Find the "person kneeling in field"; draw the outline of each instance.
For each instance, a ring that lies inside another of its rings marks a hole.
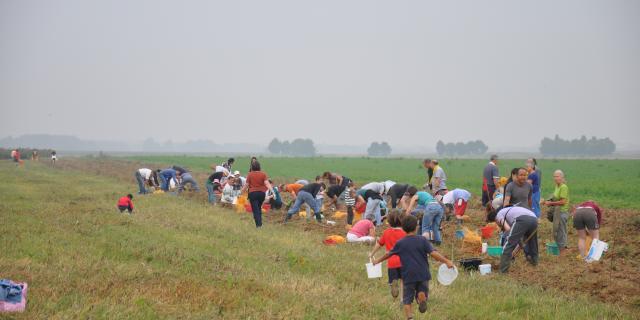
[[[273,187],[273,192],[269,191],[266,193],[265,202],[269,204],[270,205],[272,209],[281,209],[283,205],[283,204],[280,193],[277,187]],[[269,182],[273,185],[273,183],[270,179]]]
[[[234,176],[229,176],[226,180],[220,192],[222,194],[220,200],[221,204],[237,204],[237,198],[240,193],[240,188],[236,188],[237,180]],[[218,189],[214,189],[214,191],[216,190]],[[215,183],[214,186],[215,188]]]
[[[126,196],[121,197],[118,201],[117,206],[120,212],[123,213],[126,209],[130,215],[131,214],[133,210],[134,207],[132,202],[133,196],[132,194],[129,194]]]
[[[506,243],[503,248],[503,251],[500,262],[500,272],[507,273],[510,267],[514,251],[519,244],[524,243],[524,250],[527,261],[534,266],[538,264],[538,247],[537,234],[538,220],[534,212],[526,208],[517,206],[501,208],[496,214],[490,214],[488,220],[491,222],[495,221],[498,226],[505,232],[507,232]]]
[[[215,172],[209,176],[205,183],[206,188],[208,193],[208,200],[210,204],[215,204],[216,200],[216,193],[220,193],[223,192],[221,181],[227,176],[227,172],[223,171],[218,171],[220,172]]]
[[[405,237],[406,233],[402,230],[401,223],[401,219],[402,211],[396,209],[390,213],[387,220],[392,227],[385,230],[381,238],[379,239],[374,248],[368,256],[372,260],[378,250],[384,246],[388,253],[394,247],[397,241]],[[396,254],[389,259],[387,264],[388,274],[388,280],[390,287],[392,297],[397,299],[399,292],[399,284],[402,280],[401,271],[401,264],[400,259]]]
[[[373,215],[365,217],[367,218],[357,221],[353,226],[348,232],[346,237],[348,242],[353,243],[373,243],[375,240],[375,227],[373,223],[374,216]]]
[[[402,266],[401,270],[403,285],[403,302],[406,319],[413,319],[412,312],[412,304],[415,298],[419,305],[419,312],[424,313],[427,309],[427,305],[429,286],[429,282],[431,277],[427,255],[429,255],[436,260],[446,264],[450,268],[455,268],[451,261],[436,251],[425,237],[416,235],[418,221],[416,217],[407,214],[402,220],[402,228],[407,234],[404,238],[400,239],[391,250],[381,257],[372,261],[374,265],[386,260],[395,255],[399,256]]]
[[[442,198],[442,202],[446,205],[447,209],[446,215],[449,216],[452,210],[454,212],[457,220],[457,224],[462,224],[464,215],[466,210],[467,204],[472,194],[468,191],[463,189],[455,189],[446,193]]]

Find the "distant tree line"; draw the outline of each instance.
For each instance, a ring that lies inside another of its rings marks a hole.
[[[617,149],[615,144],[609,137],[600,139],[595,137],[588,139],[583,134],[579,139],[565,140],[556,135],[553,140],[547,137],[543,138],[540,145],[540,152],[546,156],[573,156],[596,155],[608,155],[613,153]]]
[[[267,150],[272,154],[292,156],[297,156],[308,157],[315,156],[316,150],[314,143],[311,139],[304,139],[298,138],[290,142],[285,140],[286,141],[281,141],[275,137],[269,144]]]
[[[382,157],[391,155],[392,149],[388,143],[386,142],[377,143],[379,142],[372,142],[368,149],[367,150],[368,155],[373,157],[376,156],[382,156]]]
[[[451,156],[468,155],[481,155],[487,153],[488,147],[482,140],[471,141],[465,142],[467,143],[459,142],[454,143],[450,142],[445,144],[441,139],[436,145],[436,150],[439,155]]]

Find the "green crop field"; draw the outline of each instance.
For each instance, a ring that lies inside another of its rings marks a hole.
[[[367,280],[364,268],[369,247],[358,245],[325,246],[321,244],[324,234],[295,225],[266,224],[262,230],[255,230],[250,215],[210,206],[199,199],[162,194],[134,198],[136,210],[132,216],[116,213],[115,200],[135,188],[129,173],[124,180],[101,163],[104,171],[97,175],[79,171],[29,163],[20,169],[8,162],[0,162],[0,229],[3,257],[0,261],[0,277],[29,282],[30,286],[26,313],[11,315],[11,319],[387,319],[402,318],[400,305],[389,296],[386,280]],[[633,318],[638,315],[632,310],[600,302],[585,295],[531,285],[523,285],[509,276],[462,274],[450,288],[431,282],[429,312],[415,319],[596,319]],[[388,176],[411,182],[420,182],[421,173],[415,160],[386,160],[342,159],[265,159],[265,167],[275,175],[308,177],[320,167],[347,172],[359,180]],[[204,158],[153,158],[144,160],[182,164],[205,170],[211,160]],[[482,162],[461,162],[458,167],[472,173]],[[541,264],[551,265],[554,257],[543,257]]]
[[[570,190],[570,198],[573,203],[584,200],[593,199],[610,208],[629,208],[640,209],[640,160],[542,160],[538,162],[543,173],[542,182],[542,196],[546,197],[554,191],[553,171],[559,169],[564,170]],[[361,184],[376,181],[390,180],[422,186],[425,182],[426,173],[422,167],[420,159],[340,158],[276,158],[266,157],[260,159],[263,168],[271,177],[291,181],[297,178],[311,179],[325,171],[335,171],[351,178]],[[481,191],[482,171],[488,160],[473,160],[469,159],[453,160],[445,159],[440,161],[448,177],[447,185],[451,188],[457,187],[466,189],[479,196]],[[178,164],[186,166],[194,170],[207,171],[212,163],[220,163],[227,159],[218,157],[170,156],[138,156],[127,158],[146,162],[167,165]],[[501,160],[499,166],[501,175],[507,177],[512,168],[524,165],[524,160]],[[237,158],[234,168],[246,174],[249,158]]]

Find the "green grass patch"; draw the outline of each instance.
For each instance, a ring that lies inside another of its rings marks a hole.
[[[368,281],[364,267],[369,247],[355,245],[323,246],[321,234],[303,231],[296,227],[267,224],[263,230],[255,230],[250,215],[204,206],[200,202],[169,195],[153,195],[135,198],[136,210],[133,216],[117,213],[115,201],[131,187],[111,178],[58,170],[39,165],[18,169],[6,161],[0,164],[0,211],[3,257],[0,261],[0,276],[30,283],[27,312],[10,316],[19,319],[88,319],[168,319],[181,318],[204,319],[400,319],[402,315],[399,303],[390,297],[385,279]],[[524,287],[503,276],[495,275],[484,277],[463,274],[451,287],[431,283],[430,310],[427,315],[418,315],[416,319],[502,319],[525,318],[558,319],[581,318],[631,318],[635,315],[617,307],[592,301],[585,297],[567,297],[555,291],[545,291],[535,286]]]

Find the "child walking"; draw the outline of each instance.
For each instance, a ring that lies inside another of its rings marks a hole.
[[[429,281],[431,277],[427,255],[429,255],[436,260],[446,264],[450,268],[454,267],[453,263],[442,255],[433,249],[429,241],[425,237],[416,235],[418,222],[416,216],[408,215],[402,219],[402,228],[407,234],[404,238],[400,239],[395,245],[393,249],[381,257],[372,261],[374,265],[386,260],[394,255],[398,255],[402,264],[401,273],[403,284],[403,302],[406,319],[413,319],[412,312],[412,304],[415,298],[419,305],[419,310],[422,314],[427,311],[428,287]]]
[[[379,239],[374,248],[369,255],[370,259],[372,259],[377,251],[384,246],[387,252],[391,251],[397,242],[399,240],[405,237],[406,233],[402,230],[400,217],[402,213],[402,211],[398,209],[394,209],[389,215],[387,219],[391,227],[385,230],[381,238]],[[400,257],[396,255],[390,257],[387,264],[388,274],[388,280],[392,297],[397,298],[399,294],[399,284],[402,280],[401,269],[402,265],[401,265]]]

